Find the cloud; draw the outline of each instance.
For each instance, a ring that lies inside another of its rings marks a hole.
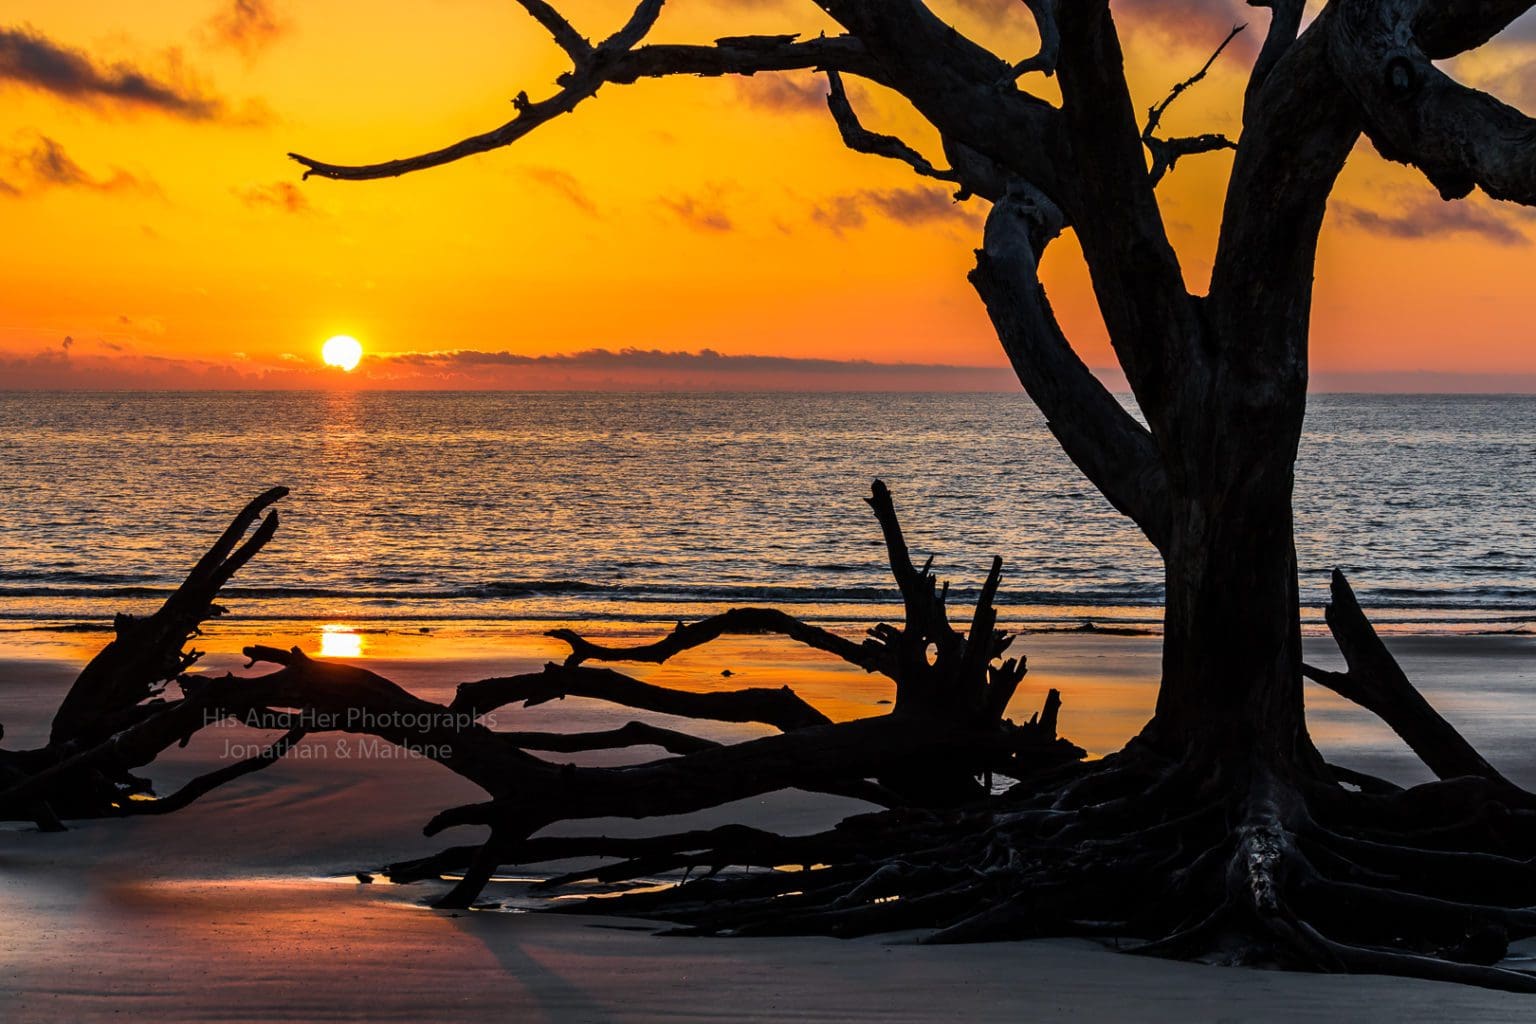
[[[105,101],[131,107],[150,109],[189,120],[211,120],[225,115],[224,103],[204,90],[183,66],[176,50],[167,54],[168,72],[158,76],[126,62],[103,64],[82,51],[59,44],[28,27],[0,28],[0,81],[45,92],[76,103],[95,105]]]
[[[1222,60],[1251,61],[1261,46],[1268,23],[1268,14],[1256,11],[1242,0],[1114,0],[1111,6],[1122,46],[1132,57],[1139,55],[1161,61],[1171,56],[1183,61],[1185,48],[1208,55],[1234,25],[1246,24],[1250,28],[1232,41]],[[954,12],[964,11],[990,29],[1035,27],[1028,8],[1018,0],[948,0],[947,7]],[[1196,71],[1199,61],[1184,70],[1181,64],[1170,65],[1171,72],[1177,72],[1168,85]],[[1171,55],[1167,52],[1171,45],[1182,52]],[[1017,59],[1025,54],[1011,54],[1009,59]],[[986,37],[977,40],[986,44]]]
[[[78,390],[127,390],[236,389],[265,386],[263,375],[242,372],[234,366],[202,361],[131,355],[81,355],[70,338],[70,345],[45,350],[32,355],[0,355],[0,379],[4,379],[9,387],[25,390],[73,389]]]
[[[463,349],[385,354],[368,358],[372,370],[381,377],[406,371],[429,374],[433,380],[470,380],[481,386],[560,387],[717,388],[729,390],[816,388],[859,390],[1011,390],[1018,385],[1011,371],[1003,367],[897,363],[745,354],[725,354],[709,348],[693,351],[629,348],[616,349],[597,348],[568,353],[531,355],[504,350],[495,351]]]
[[[1500,40],[1529,41],[1536,41],[1536,10],[1524,14],[1516,19],[1496,38]]]
[[[159,189],[153,182],[116,167],[108,177],[97,177],[87,172],[68,154],[60,143],[47,136],[38,136],[31,147],[0,151],[0,167],[4,167],[6,177],[0,179],[0,193],[15,197],[56,188],[81,189],[103,192],[134,191],[144,193],[158,193]]]
[[[859,391],[1018,391],[1017,380],[1007,367],[904,363],[726,354],[707,349],[693,352],[646,349],[597,349],[537,357],[504,351],[451,350],[370,356],[349,376],[296,355],[264,359],[233,353],[225,360],[171,358],[137,353],[115,354],[119,346],[103,339],[72,339],[67,347],[60,341],[31,354],[0,352],[0,380],[17,390],[218,390],[333,389],[340,385],[385,390],[512,390],[781,391],[804,390]],[[1364,373],[1315,371],[1310,388],[1314,393],[1332,391],[1536,393],[1536,374],[1383,371]],[[1095,370],[1114,391],[1127,386],[1116,370]]]
[[[207,24],[208,34],[215,44],[238,52],[251,61],[291,31],[291,22],[279,14],[270,0],[225,0],[220,10],[211,17]]]
[[[1340,224],[1380,236],[1401,239],[1418,239],[1453,234],[1473,234],[1497,245],[1512,246],[1529,244],[1529,239],[1497,211],[1474,199],[1446,202],[1429,196],[1420,196],[1413,199],[1397,211],[1387,212],[1373,210],[1345,201],[1336,201],[1330,204],[1330,212]]]
[[[317,212],[310,202],[304,190],[293,182],[282,181],[274,183],[237,187],[230,190],[243,204],[252,209],[270,209],[296,215],[309,215]]]
[[[17,389],[243,389],[332,388],[341,385],[397,390],[468,389],[491,390],[790,390],[1013,391],[1018,381],[1007,367],[893,363],[752,355],[728,355],[709,349],[690,352],[632,348],[600,349],[534,357],[509,351],[453,350],[369,355],[350,376],[319,366],[315,360],[290,354],[263,360],[234,355],[224,361],[169,358],[137,354],[83,353],[75,346],[72,352],[54,346],[30,355],[0,354],[0,379]],[[97,349],[112,347],[96,338]]]
[[[1015,0],[953,0],[954,6],[985,19],[990,24],[995,24],[1007,18],[1020,17],[1028,19],[1030,15],[1028,9]]]
[[[534,181],[545,188],[558,194],[575,206],[591,216],[598,216],[598,210],[596,205],[576,178],[566,170],[550,167],[529,167],[524,169],[524,173]]]
[[[1493,56],[1497,62],[1491,67],[1457,61],[1454,66],[1456,76],[1472,87],[1488,92],[1504,102],[1529,111],[1536,107],[1536,55],[1529,44],[1493,44],[1485,51],[1477,51],[1476,57]]]
[[[1117,22],[1123,24],[1133,21],[1152,21],[1173,27],[1187,25],[1191,20],[1215,23],[1227,21],[1229,25],[1252,21],[1254,12],[1240,0],[1114,0],[1113,9]],[[954,6],[980,18],[990,25],[1025,23],[1032,24],[1029,9],[1019,0],[951,0]]]
[[[937,223],[959,223],[979,225],[985,215],[979,207],[956,202],[948,193],[938,188],[917,187],[883,190],[866,190],[838,195],[812,208],[810,215],[812,220],[837,234],[865,226],[871,216],[878,216],[909,226]]]
[[[736,11],[751,10],[755,11],[780,10],[785,8],[788,0],[710,0],[710,5],[720,9]]]
[[[682,220],[690,226],[698,230],[714,232],[727,232],[733,228],[733,221],[717,200],[706,200],[691,196],[684,196],[676,198],[661,198],[662,204],[671,210]]]
[[[766,73],[734,79],[738,98],[746,104],[764,110],[785,113],[827,113],[827,101],[828,87],[825,79],[819,75],[782,73]]]

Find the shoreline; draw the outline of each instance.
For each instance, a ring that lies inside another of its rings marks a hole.
[[[545,608],[502,614],[466,609],[449,612],[433,607],[401,611],[334,603],[311,608],[267,611],[231,611],[206,624],[209,637],[235,633],[248,642],[267,642],[272,637],[301,636],[329,628],[364,636],[429,635],[516,644],[557,627],[627,639],[661,636],[679,621],[693,621],[740,607],[746,603],[611,602],[572,609]],[[1023,637],[1088,634],[1161,637],[1163,608],[1159,605],[1064,605],[999,607],[998,626]],[[1403,639],[1424,636],[1536,636],[1536,610],[1462,607],[1423,608],[1369,606],[1367,612],[1380,635]],[[8,648],[69,648],[58,637],[73,635],[92,637],[112,634],[116,614],[148,614],[160,605],[160,601],[120,602],[82,612],[54,610],[21,613],[0,608],[0,658]],[[900,608],[894,597],[891,603],[845,606],[765,602],[805,621],[856,636],[875,624],[899,617]],[[1301,608],[1301,627],[1304,638],[1330,638],[1322,606]]]
[[[669,1020],[729,1017],[747,1020],[1020,1020],[1295,1020],[1524,1020],[1529,997],[1400,979],[1298,975],[1117,956],[1093,943],[1055,940],[923,948],[900,939],[668,939],[643,922],[520,912],[531,902],[517,883],[503,880],[486,892],[500,911],[443,912],[426,909],[433,885],[358,884],[350,874],[478,838],[479,832],[425,839],[419,827],[443,807],[480,798],[479,790],[425,759],[331,757],[288,758],[168,816],[80,823],[65,834],[45,835],[17,825],[0,830],[0,909],[8,940],[0,946],[0,994],[10,1020],[94,1020],[127,1015],[169,1021],[326,1020]],[[1391,637],[1405,670],[1488,757],[1518,783],[1536,785],[1535,637]],[[1014,713],[1029,713],[1051,685],[1063,693],[1061,731],[1098,755],[1121,745],[1150,714],[1159,665],[1159,638],[1074,633],[1026,637],[1018,643],[1031,662]],[[658,666],[623,666],[658,682],[699,688],[789,684],[835,719],[880,712],[882,680],[775,637],[726,639]],[[446,701],[458,681],[537,668],[565,647],[542,636],[407,634],[389,635],[356,660],[430,700]],[[10,747],[40,738],[60,696],[99,634],[56,634],[48,657],[0,644],[0,714]],[[787,833],[817,830],[868,807],[858,801],[786,791],[679,818],[582,822],[607,834],[643,834],[738,821]],[[1394,737],[1363,712],[1309,685],[1309,725],[1329,759],[1409,783],[1428,776]],[[499,728],[606,728],[634,715],[576,697],[515,711]],[[260,735],[238,727],[221,736],[202,736],[146,769],[162,793],[219,762],[222,742]],[[240,670],[242,630],[224,622],[203,639],[205,671]],[[724,739],[754,734],[754,727],[690,722],[688,728]],[[592,755],[614,763],[657,755],[643,750]],[[1326,641],[1310,640],[1307,656],[1333,666]]]

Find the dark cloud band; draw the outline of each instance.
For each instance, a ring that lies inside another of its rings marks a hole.
[[[191,120],[210,120],[220,116],[224,109],[222,102],[191,85],[159,77],[123,61],[105,65],[81,51],[58,44],[28,27],[0,28],[0,82],[9,82],[52,94],[75,102],[91,104],[107,101],[150,109]]]

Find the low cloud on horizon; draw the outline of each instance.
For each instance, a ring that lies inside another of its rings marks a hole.
[[[531,355],[502,350],[458,349],[370,354],[351,375],[323,367],[315,357],[290,354],[262,359],[234,356],[225,361],[172,358],[127,351],[121,343],[83,335],[31,354],[0,354],[0,390],[308,390],[337,388],[367,390],[687,391],[811,391],[1018,392],[1018,381],[1009,367],[835,359],[635,348],[596,348],[559,354]],[[1351,371],[1316,370],[1312,375],[1312,393],[1536,393],[1536,374],[1463,373],[1421,370]],[[1094,372],[1115,392],[1126,392],[1125,380],[1117,369],[1096,368]]]
[[[99,338],[81,347],[71,342],[30,354],[0,355],[0,388],[24,390],[255,389],[371,388],[394,390],[804,390],[980,391],[1012,390],[1018,383],[1007,367],[895,363],[763,355],[727,355],[711,349],[688,351],[632,348],[596,348],[560,354],[528,355],[505,350],[456,349],[369,354],[351,375],[321,366],[317,357],[288,354],[272,359],[198,360],[118,353]]]

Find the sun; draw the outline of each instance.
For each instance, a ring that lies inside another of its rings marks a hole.
[[[352,371],[361,360],[363,352],[362,346],[357,339],[346,335],[337,335],[324,342],[321,352],[322,358],[326,365],[338,367],[344,371]]]

